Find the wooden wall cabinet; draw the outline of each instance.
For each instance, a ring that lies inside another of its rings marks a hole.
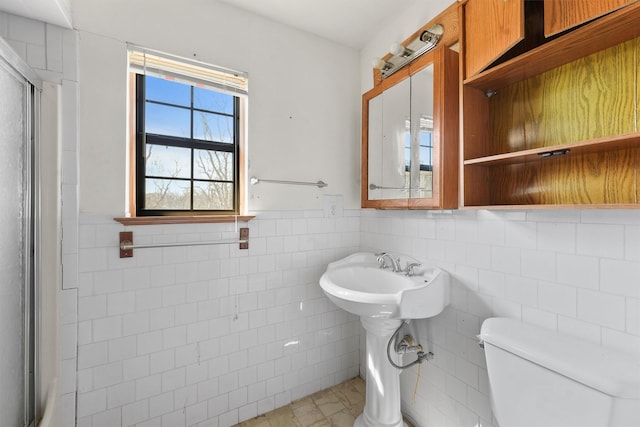
[[[473,71],[479,66],[469,68],[472,33],[467,26],[466,41],[463,47],[467,61],[462,88],[462,206],[478,208],[588,207],[640,208],[640,125],[639,118],[640,80],[640,2],[633,3],[561,35],[513,58],[480,72]],[[486,0],[470,0],[465,6],[465,24],[473,20],[474,3],[485,5]]]
[[[466,75],[470,76],[475,75],[501,56],[509,49],[525,38],[524,0],[470,0],[465,6],[465,29]]]
[[[547,37],[564,31],[599,17],[636,1],[638,0],[599,0],[595,1],[591,0],[544,0],[544,32]]]
[[[461,6],[457,1],[402,42],[403,46],[418,50],[423,43],[420,39],[423,32],[438,23],[444,30],[436,47],[412,59],[384,79],[380,69],[373,68],[374,88],[362,95],[361,196],[361,207],[366,208],[389,209],[444,209],[457,208],[459,201],[460,70],[459,49],[459,29]],[[393,62],[398,59],[389,53],[381,60]]]
[[[464,7],[465,77],[470,77],[486,69],[554,40],[561,33],[640,0],[466,0]]]

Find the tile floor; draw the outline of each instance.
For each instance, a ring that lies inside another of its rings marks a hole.
[[[365,383],[361,378],[356,377],[345,382],[328,389],[320,391],[310,396],[294,401],[290,405],[280,408],[237,425],[236,427],[352,427],[354,420],[364,410],[365,396]]]
[[[327,426],[340,427],[351,427],[355,419],[364,410],[365,394],[365,383],[361,378],[357,377],[328,389],[320,391],[310,396],[295,401],[288,405],[239,424],[238,427],[323,427]]]

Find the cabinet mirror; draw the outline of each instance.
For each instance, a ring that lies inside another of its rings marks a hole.
[[[457,52],[443,47],[426,54],[363,95],[362,162],[362,207],[408,209],[457,207],[457,127],[458,85]]]
[[[368,186],[368,196],[370,200],[395,199],[430,197],[432,193],[433,112],[433,63],[429,65],[414,75],[399,82],[369,101],[368,156],[369,167]]]

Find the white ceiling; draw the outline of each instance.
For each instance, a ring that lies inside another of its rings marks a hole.
[[[260,15],[272,20],[322,37],[338,43],[356,48],[361,48],[384,22],[417,1],[414,0],[248,0],[216,0]]]
[[[347,46],[361,48],[369,39],[375,35],[377,30],[390,16],[394,16],[418,0],[219,0],[209,0],[218,1],[263,16],[269,19],[319,36]],[[68,28],[72,28],[71,15],[71,0],[0,0],[0,10],[13,14],[50,23]],[[157,2],[171,3],[176,0],[157,0]]]
[[[0,0],[0,10],[5,12],[53,24],[67,28],[72,28],[70,5],[71,0]]]

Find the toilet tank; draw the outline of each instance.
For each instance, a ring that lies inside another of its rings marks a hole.
[[[640,427],[640,360],[629,355],[553,331],[525,324],[517,320],[502,318],[490,318],[483,322],[480,337],[484,344],[494,414],[500,427]]]

